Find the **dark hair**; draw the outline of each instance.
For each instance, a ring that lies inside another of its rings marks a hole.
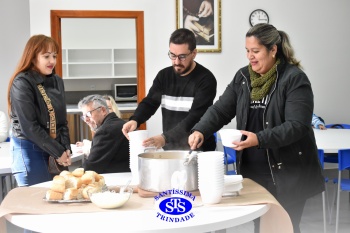
[[[169,45],[170,43],[177,44],[188,44],[188,48],[191,52],[192,51],[195,49],[196,49],[196,39],[194,33],[190,30],[185,28],[181,28],[176,30],[171,34],[171,36],[169,40]]]
[[[281,58],[291,64],[295,65],[301,69],[301,63],[294,57],[294,51],[290,43],[288,34],[283,31],[278,30],[272,25],[264,23],[259,23],[261,24],[257,24],[251,28],[249,30],[246,34],[246,37],[250,37],[253,36],[259,41],[261,45],[265,46],[270,51],[274,45],[277,45],[277,52],[276,57]]]

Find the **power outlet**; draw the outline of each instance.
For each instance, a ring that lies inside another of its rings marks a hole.
[[[95,85],[90,85],[90,90],[95,90],[96,86],[95,88]]]

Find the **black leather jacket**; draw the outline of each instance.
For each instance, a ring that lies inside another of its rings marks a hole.
[[[264,130],[257,133],[259,144],[259,148],[266,150],[268,158],[271,174],[276,186],[278,200],[282,204],[291,205],[294,201],[306,199],[323,191],[324,189],[324,180],[321,167],[318,158],[317,149],[313,130],[310,123],[312,118],[313,108],[313,94],[310,82],[306,74],[295,66],[282,62],[277,68],[277,79],[270,92],[266,108],[264,112]],[[196,124],[193,129],[202,132],[205,137],[212,134],[235,118],[237,122],[237,129],[245,130],[247,125],[250,100],[250,77],[247,65],[238,71],[232,81],[227,87],[225,91],[214,105],[210,107],[199,123]],[[242,151],[237,151],[237,169],[240,170],[242,159]]]
[[[86,170],[93,170],[99,173],[109,173],[130,172],[129,163],[129,143],[128,139],[124,136],[122,132],[122,128],[125,123],[125,121],[117,117],[115,113],[111,111],[104,119],[101,125],[97,130],[92,140],[92,146],[88,157],[83,164],[83,168]]]
[[[62,79],[57,75],[42,76],[36,71],[30,70],[17,75],[12,84],[10,92],[11,104],[11,115],[10,113],[12,132],[12,137],[15,137],[28,140],[32,142],[48,153],[56,158],[59,158],[65,150],[70,149],[70,144],[69,131],[67,126],[65,96],[64,84]],[[47,94],[50,99],[55,112],[56,120],[56,139],[51,138],[49,134],[49,123],[50,121],[47,106],[37,86],[38,83],[42,84]]]

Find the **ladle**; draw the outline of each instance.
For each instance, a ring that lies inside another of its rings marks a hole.
[[[131,181],[132,180],[128,180],[126,184],[120,188],[120,192],[118,193],[123,194],[125,190],[129,185]]]
[[[195,158],[196,154],[195,152],[194,154],[192,148],[189,152],[189,155],[188,153],[185,163],[184,161],[184,165],[188,165],[191,161],[193,158],[194,156]]]

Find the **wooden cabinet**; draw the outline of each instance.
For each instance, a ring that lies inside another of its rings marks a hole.
[[[126,121],[128,121],[131,116],[133,115],[134,111],[135,110],[131,110],[129,111],[121,111],[121,118]]]
[[[62,49],[62,53],[63,79],[99,79],[104,78],[108,79],[131,78],[137,79],[136,49],[131,48],[115,49]]]
[[[71,144],[75,144],[78,141],[82,141],[83,139],[87,139],[91,140],[92,138],[91,130],[90,129],[87,124],[80,119],[81,114],[67,114],[67,118],[69,131],[70,137],[70,142]]]
[[[64,80],[69,80],[69,82],[83,82],[89,80],[96,82],[105,82],[104,86],[108,83],[133,83],[137,84],[137,65],[136,48],[96,48],[92,49],[76,48],[66,48],[62,50],[62,76]],[[67,117],[70,134],[71,143],[74,143],[83,139],[91,139],[91,132],[88,126],[80,120],[80,114],[68,114]],[[128,120],[134,110],[124,110],[122,113],[122,119]],[[80,83],[79,87],[85,85]]]

